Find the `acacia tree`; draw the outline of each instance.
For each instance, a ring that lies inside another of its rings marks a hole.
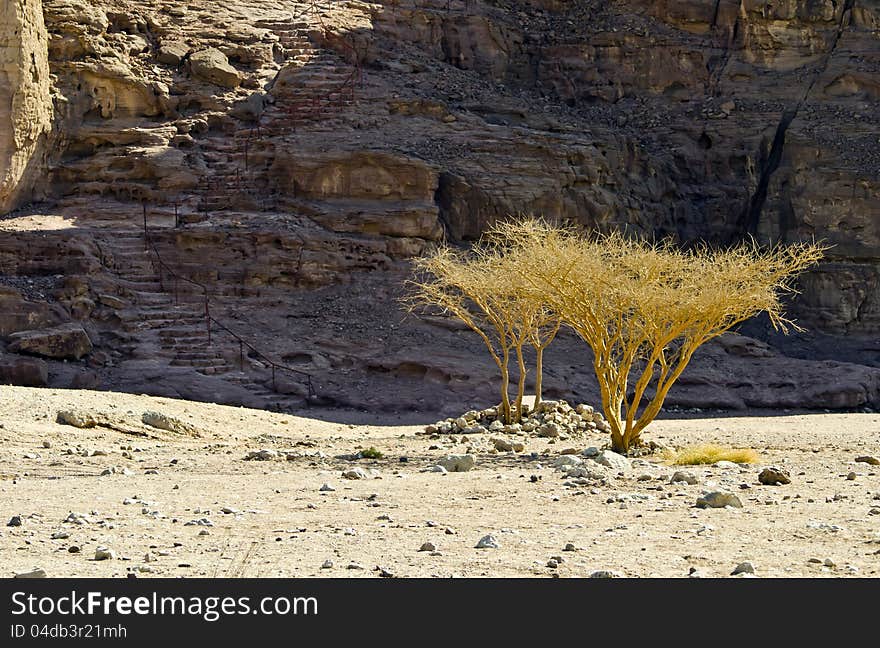
[[[519,263],[518,248],[512,236],[492,238],[491,233],[468,253],[458,252],[445,247],[415,261],[416,279],[408,283],[413,289],[406,300],[410,308],[434,306],[457,317],[479,335],[500,371],[501,418],[505,423],[520,422],[524,410],[523,405],[528,370],[525,361],[524,346],[534,346],[537,356],[535,386],[536,390],[535,404],[540,403],[544,351],[554,338],[560,327],[559,317],[540,296],[534,286],[514,266]],[[515,357],[518,371],[515,401],[511,404],[509,392],[511,356]]]
[[[591,348],[605,416],[611,428],[612,447],[624,453],[640,443],[640,434],[658,414],[666,396],[700,346],[760,312],[767,312],[774,327],[787,333],[788,325],[801,330],[782,314],[781,296],[794,293],[793,278],[820,259],[824,248],[815,244],[799,244],[762,250],[753,242],[725,250],[711,250],[703,246],[685,252],[669,243],[653,243],[627,238],[618,233],[581,237],[568,230],[556,229],[538,221],[515,226],[530,233],[519,240],[516,270],[538,290],[549,305]]]
[[[521,418],[525,375],[522,363],[522,348],[528,338],[528,332],[522,325],[523,302],[517,292],[518,276],[504,266],[501,258],[478,247],[471,255],[441,247],[431,254],[415,261],[416,279],[408,282],[412,289],[405,301],[411,309],[424,306],[434,306],[457,317],[480,337],[500,371],[500,418],[506,423],[517,422]],[[512,352],[516,355],[521,368],[515,408],[511,405],[509,393],[510,374],[509,367]]]
[[[500,270],[514,281],[512,289],[520,303],[517,313],[520,321],[519,327],[526,333],[527,342],[536,351],[535,373],[535,394],[534,407],[541,403],[542,397],[543,355],[545,350],[555,338],[562,324],[559,314],[554,310],[544,294],[521,270],[524,262],[523,255],[528,253],[532,245],[548,234],[549,226],[543,221],[522,217],[498,222],[488,229],[482,243],[484,251],[499,260]],[[526,371],[521,346],[517,355],[520,373],[520,385],[518,402],[520,407],[524,388]]]

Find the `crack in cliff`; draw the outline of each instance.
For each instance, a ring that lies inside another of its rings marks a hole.
[[[707,64],[709,75],[707,81],[707,93],[709,97],[716,96],[718,87],[731,58],[733,46],[737,39],[739,34],[741,17],[744,11],[741,2],[740,9],[734,22],[733,26],[728,34],[724,45],[724,49],[719,62],[715,64]],[[710,27],[710,33],[713,37],[717,37],[718,23],[717,23],[721,0],[716,0]]]
[[[786,131],[796,116],[800,107],[800,102],[795,108],[784,111],[776,130],[769,154],[761,173],[757,187],[749,202],[749,207],[743,223],[745,233],[755,236],[766,199],[768,186],[772,176],[778,168],[781,161],[785,142]]]
[[[710,30],[714,30],[717,24],[717,20],[719,12],[721,0],[715,0],[712,18],[710,26]]]
[[[742,232],[751,236],[756,236],[766,201],[768,187],[773,175],[779,168],[783,155],[787,131],[808,98],[815,84],[827,69],[829,63],[845,30],[849,26],[851,14],[855,4],[855,0],[846,0],[842,10],[836,33],[824,59],[812,76],[802,95],[793,107],[784,110],[778,123],[770,149],[762,169],[757,186],[749,201],[748,207],[741,223]]]

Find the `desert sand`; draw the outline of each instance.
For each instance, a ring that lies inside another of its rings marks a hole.
[[[585,577],[600,569],[629,577],[728,577],[740,563],[750,562],[757,577],[871,577],[880,573],[880,468],[855,459],[880,452],[880,413],[692,413],[654,422],[645,438],[677,447],[708,441],[756,449],[761,461],[755,465],[674,467],[657,454],[631,460],[631,470],[594,482],[571,480],[552,466],[561,454],[607,444],[607,435],[595,432],[563,440],[523,437],[525,452],[494,452],[484,435],[425,435],[425,423],[387,417],[380,426],[358,414],[304,410],[301,416],[121,393],[0,386],[0,576],[8,577],[40,567],[51,577],[382,577]],[[469,472],[423,472],[444,456],[473,451],[477,464]],[[697,497],[712,489],[735,492],[743,508],[696,509]],[[182,432],[161,431],[140,421],[151,410],[192,426]],[[92,413],[103,425],[81,428],[56,422],[57,413],[66,410]],[[762,466],[781,466],[791,474],[791,484],[767,487],[757,481]],[[698,484],[669,483],[678,468],[695,474]],[[373,446],[384,454],[381,459],[356,459],[356,452]],[[341,474],[358,466],[368,473],[366,479],[345,479]],[[499,548],[476,549],[479,539],[492,534]],[[244,459],[259,449],[278,454],[270,460]],[[107,548],[114,557],[96,561],[98,547]],[[21,526],[6,526],[19,515]]]

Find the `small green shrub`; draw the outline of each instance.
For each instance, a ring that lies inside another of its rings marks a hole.
[[[364,450],[361,450],[359,454],[360,454],[361,458],[370,459],[380,459],[384,457],[384,454],[372,446]]]

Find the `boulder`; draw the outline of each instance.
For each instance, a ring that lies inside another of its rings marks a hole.
[[[92,414],[84,411],[68,410],[62,410],[57,412],[56,419],[56,423],[70,425],[79,428],[91,428],[97,426],[98,422]]]
[[[182,62],[184,58],[190,51],[189,46],[182,41],[172,40],[167,41],[163,41],[157,54],[157,58],[158,62],[168,65],[177,66]]]
[[[438,460],[437,464],[450,472],[463,472],[470,471],[475,465],[475,457],[470,454],[464,454],[462,455],[448,455],[442,459]]]
[[[45,362],[36,358],[12,357],[0,357],[0,384],[4,384],[34,387],[42,387],[47,386],[48,376],[48,368]]]
[[[70,323],[46,329],[17,332],[8,337],[11,341],[8,347],[8,351],[32,354],[57,359],[65,359],[78,360],[92,351],[92,343],[88,335],[81,325],[74,323]]]
[[[213,47],[193,53],[190,57],[190,71],[194,77],[225,88],[237,88],[241,82],[241,77],[236,69],[230,65],[227,56]]]
[[[630,462],[624,456],[609,450],[604,450],[595,457],[594,456],[593,461],[619,472],[628,472],[631,468]]]
[[[4,286],[0,286],[0,337],[6,337],[15,332],[31,330],[57,325],[62,321],[57,313],[48,303],[26,300],[17,290]]]
[[[198,437],[200,435],[197,429],[193,426],[176,418],[154,411],[148,411],[143,413],[142,418],[143,423],[151,427],[168,431],[179,434]]]

